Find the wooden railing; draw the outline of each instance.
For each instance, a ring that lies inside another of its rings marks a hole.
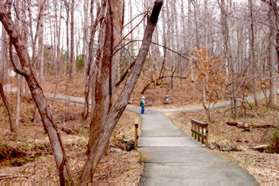
[[[135,142],[135,148],[139,147],[138,146],[139,132],[139,120],[137,119],[136,118],[134,126],[135,128],[135,140],[134,138]]]
[[[203,122],[195,120],[191,120],[191,127],[192,137],[197,140],[203,144],[207,143],[208,141],[208,123]]]

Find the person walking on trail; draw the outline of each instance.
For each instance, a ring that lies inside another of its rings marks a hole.
[[[141,110],[141,114],[144,114],[145,110],[145,98],[143,95],[141,98],[140,104]]]

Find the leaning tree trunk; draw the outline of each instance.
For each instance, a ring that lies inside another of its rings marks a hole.
[[[133,90],[142,70],[146,56],[147,56],[152,39],[152,36],[157,23],[159,14],[161,10],[162,4],[162,0],[156,0],[153,10],[148,22],[147,26],[145,30],[143,42],[138,55],[135,61],[135,64],[128,75],[127,80],[120,94],[114,103],[110,104],[112,105],[106,115],[98,118],[102,118],[100,126],[98,130],[99,134],[97,139],[96,137],[93,143],[89,145],[90,151],[81,176],[81,185],[87,185],[91,180],[97,165],[104,153],[109,140],[114,128],[119,120],[127,105]],[[108,20],[107,25],[106,33],[111,35],[106,35],[106,39],[104,47],[105,50],[110,49],[105,46],[111,46],[112,44],[110,40],[113,33],[110,30],[110,24]],[[101,89],[96,92],[96,102],[100,99],[102,99],[103,103],[108,102],[107,97],[103,97],[104,95]],[[102,104],[97,107],[97,102],[95,107],[100,109],[98,109],[98,113],[104,113],[109,105]],[[103,78],[104,83],[103,86],[109,87],[106,74]],[[101,61],[102,66],[110,65],[105,62],[106,61]],[[96,90],[101,82],[99,83],[97,79]],[[105,53],[113,53],[108,51],[102,51]],[[110,16],[109,12],[106,16]],[[111,21],[110,18],[106,18]]]
[[[23,83],[22,81],[22,77],[18,74],[16,75],[17,79],[17,85],[16,100],[16,107],[15,126],[18,127],[20,126],[20,119],[21,107],[21,103],[22,87]],[[12,48],[11,46],[10,50]]]
[[[18,56],[21,67],[15,69],[17,72],[24,76],[31,93],[33,100],[35,103],[40,114],[44,128],[48,134],[51,145],[52,150],[54,154],[56,164],[60,179],[60,184],[62,185],[69,184],[73,183],[68,166],[64,149],[62,143],[61,138],[59,134],[56,126],[53,121],[51,112],[49,110],[46,97],[45,97],[42,89],[37,80],[31,67],[30,60],[27,49],[25,40],[20,36],[18,31],[19,29],[17,25],[15,25],[11,18],[10,13],[12,2],[10,1],[5,1],[4,3],[0,2],[0,19],[6,31],[10,37],[10,41],[15,48]]]
[[[114,0],[110,2],[111,4],[111,13],[114,18],[113,25],[113,32],[114,37],[113,44],[113,48],[116,48],[119,43],[120,43],[122,39],[122,35],[124,20],[124,1],[122,0]],[[113,55],[111,67],[111,76],[110,85],[113,92],[113,90],[116,84],[120,78],[120,64],[121,52],[118,52]]]
[[[103,124],[105,117],[108,113],[110,109],[111,103],[111,99],[110,95],[111,89],[111,64],[113,52],[113,34],[112,19],[113,19],[110,8],[110,3],[106,3],[104,8],[107,10],[101,10],[106,12],[105,16],[101,24],[99,36],[99,47],[97,57],[101,59],[96,60],[95,69],[99,69],[92,74],[96,77],[94,78],[95,88],[95,95],[95,101],[94,110],[92,118],[90,125],[90,133],[88,147],[88,153],[90,153],[90,149],[95,143],[99,137],[100,134],[103,127]],[[103,3],[107,0],[103,0]]]
[[[95,60],[93,59],[94,57],[94,40],[97,29],[99,22],[104,15],[104,8],[105,4],[103,4],[101,9],[99,5],[97,8],[97,12],[95,20],[93,20],[93,7],[91,7],[91,10],[90,11],[92,16],[91,21],[90,36],[88,50],[88,59],[86,71],[85,87],[85,91],[84,93],[85,97],[85,101],[83,114],[83,118],[86,119],[88,118],[90,101],[90,92],[96,91],[95,90],[92,86],[91,88],[94,77],[93,78],[94,74],[95,70],[96,70],[94,66],[99,57],[99,50],[97,51]],[[91,100],[93,100],[95,96],[91,96]],[[94,106],[95,105],[91,104],[91,108],[94,108]],[[93,3],[95,2],[90,2]],[[90,5],[93,6],[92,4]]]

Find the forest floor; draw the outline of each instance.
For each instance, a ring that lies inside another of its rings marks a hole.
[[[47,135],[44,131],[42,126],[38,118],[32,121],[34,110],[34,106],[30,97],[22,97],[22,109],[19,129],[16,136],[11,136],[9,132],[9,127],[6,114],[1,101],[0,105],[0,182],[20,181],[33,182],[58,182],[58,177],[54,159],[51,152]],[[121,118],[113,134],[108,152],[101,161],[94,176],[94,180],[100,183],[120,183],[137,184],[143,171],[143,166],[141,162],[141,157],[138,151],[134,150],[130,151],[126,151],[123,141],[131,141],[134,137],[134,121],[139,118],[137,114],[130,112],[125,112]],[[71,104],[64,103],[50,102],[50,106],[54,116],[54,120],[58,125],[69,161],[70,167],[76,180],[86,159],[85,151],[88,139],[88,121],[83,121],[81,117],[82,108]],[[15,95],[9,95],[9,100],[13,109],[15,108]]]
[[[273,153],[261,152],[253,150],[254,147],[261,145],[272,144],[272,138],[276,131],[279,132],[278,129],[270,128],[254,128],[249,131],[225,124],[225,123],[232,120],[228,112],[224,109],[220,109],[218,110],[212,111],[213,122],[209,122],[209,147],[216,152],[220,153],[225,158],[236,162],[241,166],[247,169],[257,180],[262,185],[279,184],[279,154]],[[276,109],[270,109],[261,105],[257,110],[251,110],[246,117],[240,117],[232,121],[241,122],[251,124],[258,126],[269,124],[278,127],[279,115],[279,111]],[[188,135],[191,136],[191,125],[190,123],[191,119],[206,121],[206,116],[204,112],[186,113],[173,113],[165,113],[172,121]]]
[[[255,129],[248,131],[244,131],[238,128],[226,125],[226,121],[230,121],[229,112],[224,113],[225,109],[220,109],[212,112],[212,117],[214,121],[209,124],[209,143],[214,145],[226,147],[235,147],[236,151],[225,152],[216,149],[214,150],[229,159],[237,162],[243,167],[247,169],[262,184],[279,183],[279,154],[260,152],[251,149],[255,146],[269,144],[274,132],[273,128]],[[25,98],[23,104],[23,110],[21,121],[22,125],[17,138],[17,142],[8,135],[7,117],[1,117],[0,122],[0,147],[7,146],[23,148],[28,147],[28,152],[18,158],[6,159],[0,156],[0,178],[14,179],[33,180],[37,181],[44,179],[57,180],[53,157],[51,156],[46,135],[38,122],[31,122],[32,115],[34,108],[31,98]],[[105,156],[101,162],[94,179],[100,182],[119,182],[137,183],[143,171],[143,167],[140,161],[141,157],[137,151],[128,152],[121,149],[121,142],[124,138],[129,140],[133,138],[133,127],[134,119],[138,117],[135,113],[125,112],[112,138],[109,153]],[[63,141],[66,145],[66,150],[70,160],[70,165],[76,178],[85,160],[85,154],[86,144],[88,137],[88,122],[84,122],[80,116],[83,107],[78,107],[68,103],[58,103],[52,102],[51,105],[54,115],[55,121],[59,121],[58,125],[60,129],[67,132],[62,132]],[[152,102],[152,106],[164,107],[163,99],[166,94],[172,96],[172,104],[167,105],[168,108],[175,108],[199,103],[200,92],[190,80],[183,80],[183,87],[178,84],[173,90],[169,91],[169,89],[163,86],[150,87],[144,94],[148,102]],[[65,77],[58,79],[53,76],[46,77],[46,82],[42,85],[44,92],[62,94],[70,96],[84,97],[84,77],[81,71],[70,81]],[[246,117],[241,117],[234,121],[249,123],[255,125],[270,124],[278,127],[279,115],[279,111],[262,106],[256,110],[251,110]],[[174,122],[180,128],[190,135],[190,119],[206,120],[206,116],[203,112],[187,113],[174,113],[166,113]],[[139,82],[132,96],[132,104],[138,105],[143,84]],[[0,104],[0,116],[6,115]],[[18,164],[23,164],[20,166],[14,166]]]
[[[130,101],[133,105],[139,105],[140,99],[144,94],[147,104],[154,107],[164,107],[173,108],[201,103],[202,96],[202,90],[198,82],[192,82],[189,78],[175,81],[174,87],[171,89],[165,82],[158,86],[151,85],[143,94],[141,93],[146,84],[146,81],[142,80],[142,76],[141,76],[131,96]],[[42,86],[45,93],[49,93],[60,94],[70,96],[80,97],[84,97],[84,71],[80,71],[75,74],[73,79],[69,80],[69,77],[65,75],[60,75],[58,79],[54,75],[47,76]],[[171,99],[171,104],[164,104],[164,98],[167,94]],[[262,93],[262,89],[258,89],[258,93]],[[15,86],[15,81],[12,85]]]
[[[179,106],[186,105],[194,103],[199,103],[200,98],[201,96],[194,83],[187,79],[180,82],[178,81],[175,87],[171,90],[165,85],[159,86],[153,87],[155,86],[150,86],[150,88],[145,91],[144,95],[149,103],[152,103],[152,106],[159,106],[164,104],[164,96],[169,95],[172,99],[172,106]],[[83,72],[78,72],[71,81],[67,76],[62,76],[58,78],[51,76],[46,77],[45,83],[42,85],[44,92],[53,93],[57,93],[66,95],[71,96],[84,97],[84,76]],[[131,97],[131,101],[134,105],[138,105],[141,97],[141,91],[145,84],[139,80],[133,93]]]

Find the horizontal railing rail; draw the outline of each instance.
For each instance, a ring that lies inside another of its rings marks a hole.
[[[206,144],[208,141],[208,123],[207,123],[200,121],[195,120],[191,120],[191,127],[192,137],[196,140],[202,143],[202,144]]]

